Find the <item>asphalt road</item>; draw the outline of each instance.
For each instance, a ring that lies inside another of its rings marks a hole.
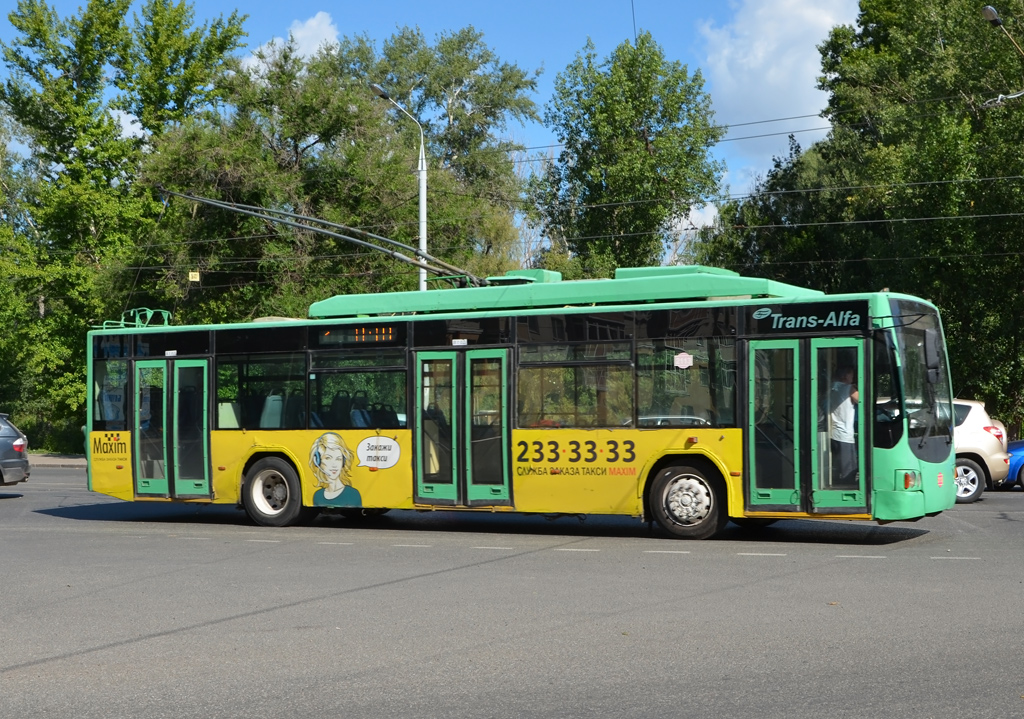
[[[1024,590],[1024,491],[988,492],[977,502],[920,522],[885,525],[791,521],[752,534],[731,526],[720,538],[704,542],[673,541],[633,520],[520,517],[401,512],[358,523],[323,517],[308,527],[258,529],[233,508],[124,503],[84,491],[84,470],[36,467],[28,483],[0,490],[0,717],[174,717],[779,717],[812,719],[854,717],[1024,717],[1022,602]]]

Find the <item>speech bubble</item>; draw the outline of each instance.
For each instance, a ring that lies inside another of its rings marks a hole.
[[[396,439],[380,436],[373,436],[362,439],[357,446],[356,453],[359,461],[357,466],[364,466],[374,470],[394,467],[399,461],[401,452],[399,444]]]

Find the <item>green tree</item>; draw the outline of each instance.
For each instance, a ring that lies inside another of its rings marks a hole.
[[[185,1],[151,0],[141,8],[141,16],[136,16],[131,29],[131,38],[112,62],[117,69],[116,86],[123,92],[116,105],[135,119],[144,133],[150,136],[160,135],[166,127],[179,125],[185,120],[213,107],[221,97],[222,89],[215,81],[223,71],[234,68],[232,53],[242,46],[244,16],[234,12],[227,19],[219,18],[195,28],[193,6]]]
[[[334,55],[339,71],[357,84],[378,83],[422,124],[428,145],[429,166],[451,176],[458,184],[449,191],[463,195],[459,203],[453,195],[439,196],[431,173],[429,215],[434,216],[436,206],[445,215],[444,208],[464,205],[462,218],[454,214],[439,227],[451,232],[461,223],[458,243],[463,249],[458,260],[476,274],[496,274],[521,265],[515,217],[521,207],[524,179],[518,171],[515,157],[525,149],[508,135],[510,125],[539,119],[532,95],[541,70],[529,71],[502,60],[483,40],[483,33],[470,26],[453,32],[442,32],[431,46],[418,28],[402,28],[382,43],[380,51],[366,36],[343,39]],[[419,133],[412,123],[386,104],[380,105],[392,117],[391,129],[415,152]],[[437,236],[434,220],[430,219],[429,236]]]
[[[85,396],[85,334],[90,324],[120,313],[127,297],[120,292],[124,261],[152,228],[161,208],[147,189],[134,183],[143,154],[141,138],[126,134],[121,120],[124,108],[143,109],[148,100],[168,94],[142,87],[141,75],[118,75],[118,68],[134,68],[126,58],[141,58],[149,51],[141,47],[162,32],[184,32],[180,19],[159,11],[173,7],[159,0],[148,0],[142,11],[151,24],[138,23],[139,36],[124,24],[131,0],[91,0],[66,19],[41,0],[20,0],[8,17],[18,36],[9,43],[0,43],[0,55],[9,72],[0,86],[0,102],[24,136],[36,186],[25,198],[25,221],[14,229],[16,241],[30,248],[34,272],[26,278],[22,301],[32,303],[21,359],[25,374],[15,412],[38,444],[79,448]],[[194,107],[179,91],[189,87],[208,101],[202,81],[188,85],[196,63],[165,66],[163,74],[149,75],[148,82],[174,89],[171,109]],[[204,43],[204,35],[192,34],[174,46],[187,57],[189,41],[203,47],[198,62],[217,68],[219,61]],[[151,131],[174,115],[143,115]]]
[[[648,265],[660,262],[667,241],[694,204],[702,204],[717,190],[722,167],[708,155],[724,131],[713,124],[713,115],[699,70],[691,75],[680,62],[667,60],[661,48],[646,31],[633,44],[624,41],[605,62],[599,63],[591,42],[556,79],[555,95],[545,112],[545,124],[552,128],[563,148],[532,186],[532,195],[546,232],[554,247],[549,259],[570,255],[587,275],[607,274],[615,266]]]
[[[367,38],[346,39],[303,59],[292,41],[259,49],[252,63],[221,80],[222,97],[232,111],[193,119],[161,138],[146,165],[147,181],[203,196],[315,216],[417,246],[418,187],[415,173],[420,137],[416,125],[368,90],[372,81],[398,86],[395,96],[424,126],[428,158],[429,252],[472,271],[488,275],[509,267],[516,238],[514,216],[522,187],[508,152],[516,146],[498,136],[508,123],[534,112],[525,92],[534,86],[518,68],[500,62],[472,28],[440,37],[436,46],[428,46],[418,31],[404,29],[385,42],[380,54]],[[139,288],[173,300],[178,315],[198,320],[305,314],[310,300],[341,293],[413,289],[417,271],[380,254],[328,237],[206,207],[192,207],[176,201],[169,207],[140,277]],[[202,285],[187,283],[187,270],[200,270]]]
[[[6,329],[0,337],[0,367],[5,368],[0,383],[0,405],[7,411],[17,407],[26,390],[26,359],[29,350],[26,331],[32,319],[33,291],[39,284],[39,273],[30,239],[34,233],[28,209],[28,202],[34,190],[31,175],[17,156],[10,148],[13,138],[7,118],[0,114],[0,325]]]
[[[856,26],[836,26],[820,47],[823,73],[819,86],[830,94],[826,114],[834,126],[826,140],[776,163],[750,199],[724,206],[718,228],[704,233],[699,251],[703,260],[831,291],[889,288],[929,298],[940,307],[950,348],[954,391],[960,396],[986,399],[992,412],[1017,425],[1024,416],[1024,326],[1024,253],[1017,223],[1024,212],[1024,158],[1020,155],[1024,110],[1019,100],[989,101],[1022,89],[1021,60],[1005,36],[982,21],[977,6],[964,0],[922,0],[911,12],[894,0],[863,0]],[[1018,18],[1005,18],[1011,33],[1020,35]]]

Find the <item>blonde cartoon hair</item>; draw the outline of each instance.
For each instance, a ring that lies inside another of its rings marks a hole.
[[[311,447],[309,464],[317,481],[317,486],[325,488],[329,486],[329,478],[322,469],[323,457],[328,450],[337,450],[341,452],[342,466],[339,479],[346,486],[351,485],[349,480],[353,459],[353,455],[339,434],[332,432],[328,432],[317,438]]]

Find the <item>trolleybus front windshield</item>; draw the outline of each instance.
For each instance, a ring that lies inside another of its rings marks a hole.
[[[951,400],[945,348],[937,312],[929,306],[909,300],[895,299],[891,302],[901,369],[909,444],[915,455],[924,461],[937,462],[945,460],[949,455],[953,442]]]

